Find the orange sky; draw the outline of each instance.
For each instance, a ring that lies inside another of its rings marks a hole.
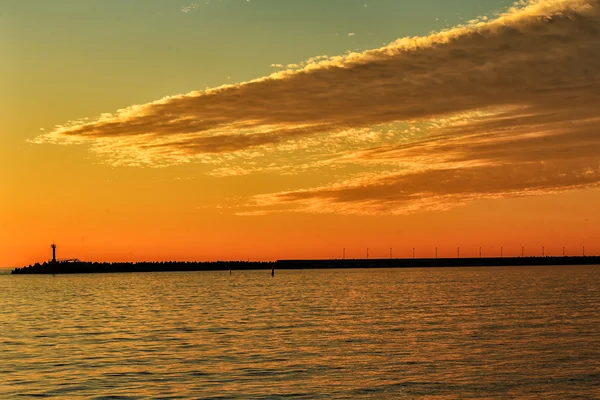
[[[49,201],[47,209],[39,209],[34,213],[27,211],[36,204],[23,199],[21,212],[12,213],[5,218],[11,235],[3,237],[1,252],[8,255],[3,265],[24,265],[50,258],[50,240],[58,243],[58,257],[103,261],[182,260],[267,260],[291,258],[341,258],[344,246],[348,258],[365,257],[367,246],[371,257],[388,257],[391,246],[395,257],[410,257],[415,246],[417,256],[433,257],[437,245],[440,257],[454,257],[459,245],[462,257],[477,256],[481,245],[484,256],[499,255],[501,245],[505,255],[519,255],[523,245],[527,255],[540,255],[542,245],[547,255],[561,255],[563,244],[568,254],[580,255],[584,244],[588,255],[600,253],[595,240],[600,232],[593,220],[600,197],[598,191],[582,191],[547,196],[499,200],[482,200],[446,211],[400,216],[363,216],[319,215],[288,213],[263,216],[238,216],[198,210],[179,212],[171,206],[171,196],[162,196],[151,204],[144,200],[142,208],[136,205],[147,193],[127,196],[127,201],[106,203],[104,208],[91,212],[77,203],[89,204],[85,196],[78,196],[69,201]],[[61,193],[58,189],[49,191],[48,198]],[[48,238],[48,231],[54,235]]]
[[[243,53],[244,44],[221,36],[218,47],[205,44],[199,59],[161,64],[171,46],[142,51],[144,43],[160,43],[159,38],[138,37],[139,29],[152,27],[158,14],[170,17],[169,44],[186,35],[175,18],[193,18],[196,8],[185,11],[161,9],[119,30],[141,42],[129,59],[125,48],[98,47],[97,54],[59,29],[44,31],[34,23],[37,17],[14,5],[6,11],[1,43],[15,62],[0,69],[0,267],[22,266],[51,258],[51,242],[58,244],[58,257],[97,261],[208,260],[269,260],[293,258],[322,258],[357,257],[388,257],[390,246],[395,257],[424,256],[454,257],[460,245],[462,257],[499,255],[502,246],[506,255],[541,255],[543,245],[546,255],[574,254],[600,254],[600,193],[599,78],[600,45],[591,30],[577,28],[584,25],[600,28],[599,4],[590,0],[536,1],[502,15],[492,13],[507,2],[489,0],[489,18],[477,17],[482,10],[470,9],[471,17],[444,27],[434,25],[435,15],[402,27],[393,37],[383,18],[396,4],[382,1],[372,20],[336,36],[327,48],[321,48],[325,27],[316,28],[295,52],[268,45],[268,52]],[[89,22],[77,28],[89,42],[125,44]],[[227,48],[238,58],[212,62]],[[242,18],[249,9],[224,10]],[[48,41],[42,50],[35,45],[46,35]],[[282,33],[289,41],[299,33]],[[347,40],[362,41],[358,48]]]

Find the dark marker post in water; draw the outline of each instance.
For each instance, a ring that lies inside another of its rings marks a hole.
[[[272,267],[271,276],[274,277],[274,266]]]

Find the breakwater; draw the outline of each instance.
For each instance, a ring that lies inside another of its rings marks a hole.
[[[559,257],[521,257],[475,258],[407,258],[385,259],[341,259],[319,260],[280,260],[273,262],[246,262],[242,261],[196,262],[154,262],[122,263],[74,262],[49,262],[14,269],[11,274],[64,274],[89,273],[163,272],[174,271],[217,271],[240,270],[269,270],[273,269],[283,270],[306,269],[345,269],[368,268],[421,268],[454,267],[532,266],[575,265],[600,265],[600,256],[563,256]]]

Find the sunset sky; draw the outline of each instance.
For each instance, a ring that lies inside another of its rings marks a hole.
[[[435,255],[454,257],[459,245],[463,257],[483,255],[520,255],[522,245],[528,255],[560,255],[564,245],[568,254],[600,254],[600,0],[547,0],[514,2],[503,0],[231,0],[186,1],[140,0],[0,0],[0,266],[19,266],[49,259],[51,242],[57,243],[57,257],[96,261],[213,260],[271,260],[289,258],[340,258],[344,247],[348,257],[388,257],[390,247],[396,257]]]

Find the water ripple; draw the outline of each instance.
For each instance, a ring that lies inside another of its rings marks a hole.
[[[0,276],[0,398],[73,398],[118,399],[177,398],[243,399],[470,398],[571,399],[596,398],[600,390],[600,277],[597,267],[524,268],[297,271],[281,271],[272,279],[268,271],[188,273],[164,273],[52,276]]]

